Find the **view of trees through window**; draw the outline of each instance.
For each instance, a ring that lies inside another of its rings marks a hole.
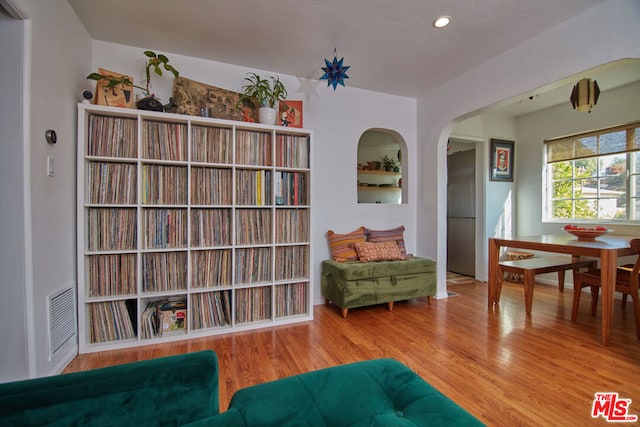
[[[547,219],[556,220],[566,220],[573,219],[598,222],[602,220],[613,221],[631,221],[640,220],[640,150],[640,127],[636,124],[625,127],[606,130],[585,135],[546,141],[547,163],[546,177]]]

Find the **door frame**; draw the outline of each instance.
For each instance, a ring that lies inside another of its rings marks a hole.
[[[473,144],[475,151],[475,255],[475,279],[481,281],[486,281],[487,275],[487,247],[482,243],[486,241],[486,220],[485,212],[486,184],[485,180],[488,161],[488,151],[486,148],[488,143],[488,139],[479,137],[461,136],[456,136],[453,132],[448,139],[451,142],[456,142]],[[448,246],[446,253],[448,252]]]

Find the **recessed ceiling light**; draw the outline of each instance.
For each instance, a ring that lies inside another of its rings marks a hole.
[[[449,16],[443,15],[434,20],[432,25],[436,28],[443,28],[449,25],[451,21],[451,17]]]

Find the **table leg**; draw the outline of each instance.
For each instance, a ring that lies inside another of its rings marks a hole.
[[[498,266],[499,260],[500,245],[492,238],[488,238],[488,243],[488,305],[490,309],[494,306],[492,305],[499,303],[500,297],[500,290],[498,286],[497,276],[499,268]]]
[[[610,332],[614,301],[614,294],[616,277],[617,259],[617,250],[602,250],[600,259],[601,263],[601,271],[602,305],[602,345],[609,345],[610,341]]]

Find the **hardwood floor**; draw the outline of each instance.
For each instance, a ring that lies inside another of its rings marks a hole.
[[[487,284],[471,281],[452,282],[449,288],[456,296],[427,303],[425,298],[396,304],[392,313],[384,305],[350,310],[347,320],[342,318],[336,306],[315,306],[313,322],[135,348],[78,355],[64,372],[73,372],[150,358],[208,349],[216,350],[220,361],[220,407],[224,411],[235,389],[321,368],[372,358],[391,357],[402,361],[435,387],[488,425],[495,426],[547,426],[606,425],[603,418],[591,419],[591,409],[595,392],[617,392],[621,398],[631,399],[629,413],[640,415],[640,341],[637,340],[631,303],[622,313],[619,299],[615,304],[611,346],[601,346],[599,317],[590,316],[590,296],[583,296],[577,322],[571,322],[572,289],[567,289],[561,294],[555,286],[536,284],[532,314],[526,317],[522,285],[504,282],[500,307],[495,313],[487,310]]]

